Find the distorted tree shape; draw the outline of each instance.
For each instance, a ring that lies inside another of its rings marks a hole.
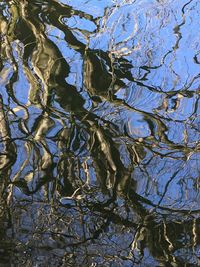
[[[141,43],[140,32],[115,44],[118,38],[113,25],[120,23],[117,19],[118,13],[122,10],[127,16],[121,23],[125,32],[130,12],[137,11],[138,17],[142,11],[133,1],[112,4],[99,16],[72,7],[64,1],[1,1],[0,25],[1,29],[1,48],[0,131],[1,201],[2,205],[1,220],[2,227],[7,234],[2,233],[3,265],[7,260],[17,261],[18,266],[32,266],[36,263],[43,266],[150,266],[197,266],[199,241],[198,236],[199,220],[198,199],[199,185],[199,142],[198,91],[195,87],[199,76],[192,72],[193,78],[179,90],[167,89],[161,83],[158,87],[156,75],[161,75],[159,71],[167,64],[174,76],[173,62],[176,56],[168,64],[167,59],[179,49],[181,37],[181,27],[186,24],[186,9],[196,4],[197,13],[199,9],[197,1],[185,2],[180,9],[181,23],[174,26],[174,35],[178,36],[168,51],[163,51],[160,64],[148,63],[138,66],[138,59],[134,53],[140,47],[148,61],[157,60],[157,55],[150,43]],[[158,36],[165,42],[162,31],[167,23],[165,16],[170,12],[165,5],[156,1],[150,1],[151,8],[158,15],[160,26]],[[94,46],[91,42],[101,35],[106,34],[111,44],[110,49]],[[93,30],[82,30],[83,20],[94,25]],[[76,27],[68,26],[71,17],[77,23]],[[124,54],[112,48],[124,46]],[[195,64],[198,64],[198,52],[194,52]],[[169,3],[170,9],[175,10],[176,4]],[[127,50],[131,43],[137,40],[132,49]],[[148,13],[146,4],[143,10]],[[5,254],[6,243],[9,248]],[[15,249],[10,244],[15,243]],[[164,12],[159,11],[162,6]],[[136,70],[142,74],[136,74]]]

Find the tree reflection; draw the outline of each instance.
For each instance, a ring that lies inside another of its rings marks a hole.
[[[125,56],[117,56],[109,50],[95,49],[87,42],[92,35],[100,31],[102,21],[107,16],[96,18],[89,14],[57,1],[16,1],[1,1],[2,12],[0,13],[1,39],[1,47],[0,134],[1,204],[2,208],[0,218],[5,233],[2,239],[15,244],[16,253],[11,246],[11,256],[18,266],[32,266],[36,264],[50,266],[150,266],[198,266],[198,232],[199,224],[198,211],[193,201],[198,198],[197,171],[191,174],[191,168],[197,166],[199,148],[195,138],[190,143],[187,131],[189,126],[195,131],[194,136],[199,134],[195,115],[197,111],[197,106],[189,120],[172,119],[167,113],[171,110],[178,110],[184,98],[194,98],[194,107],[199,101],[194,90],[189,93],[182,91],[163,92],[160,88],[145,84],[150,68],[141,66],[147,73],[139,79],[133,75],[134,65],[130,58]],[[151,111],[141,110],[120,94],[129,94],[132,86],[160,95],[160,106]],[[75,29],[67,25],[66,20],[72,18],[83,19],[96,25],[94,31]],[[135,137],[130,126],[130,117],[136,117],[147,129],[147,134]],[[170,128],[177,129],[175,123],[184,127],[184,142],[177,142],[175,137],[169,134]],[[75,61],[79,65],[80,77],[73,79]],[[188,206],[184,191],[193,196]],[[61,34],[64,49],[53,36],[52,31],[58,39]],[[175,184],[179,191],[177,199],[172,188]],[[76,85],[81,78],[81,86]],[[0,247],[6,247],[6,241]]]

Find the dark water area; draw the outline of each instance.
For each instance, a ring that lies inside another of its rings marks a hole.
[[[132,267],[171,267],[187,267],[200,266],[200,99],[200,0],[194,0],[10,0],[0,1],[0,267]]]

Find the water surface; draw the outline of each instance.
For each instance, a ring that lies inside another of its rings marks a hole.
[[[185,267],[200,266],[200,198],[199,189],[200,167],[200,104],[199,99],[200,65],[200,2],[196,0],[111,0],[19,0],[7,1],[0,1],[0,205],[0,266],[36,267],[100,266],[104,267],[133,266],[162,266]]]

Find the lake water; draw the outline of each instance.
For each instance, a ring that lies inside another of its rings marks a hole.
[[[163,266],[182,267],[200,266],[200,82],[200,0],[194,0],[11,0],[0,0],[0,212],[0,267],[132,267],[159,267]]]

